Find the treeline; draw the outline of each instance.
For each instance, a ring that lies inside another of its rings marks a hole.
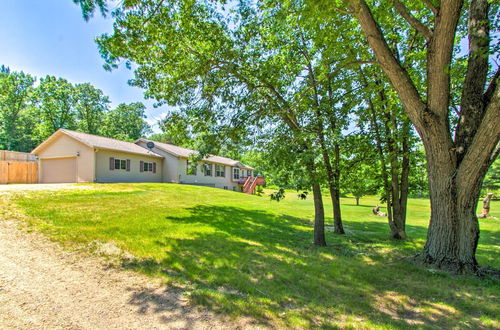
[[[151,128],[145,120],[145,106],[139,102],[119,104],[116,108],[111,109],[109,97],[89,83],[73,84],[62,78],[48,76],[39,79],[27,73],[12,71],[3,64],[0,68],[0,149],[26,152],[30,151],[58,129],[63,128],[125,140],[134,140],[151,132]]]

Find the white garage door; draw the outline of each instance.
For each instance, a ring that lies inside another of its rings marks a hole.
[[[40,177],[42,183],[72,183],[76,182],[76,157],[70,158],[46,159],[41,159],[41,179]]]

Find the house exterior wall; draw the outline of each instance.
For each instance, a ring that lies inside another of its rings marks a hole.
[[[134,154],[109,150],[101,150],[96,151],[96,159],[95,163],[96,171],[96,182],[108,182],[112,183],[117,182],[162,182],[163,160],[159,158],[145,155]],[[117,159],[130,160],[130,171],[126,171],[125,169],[118,169],[110,170],[110,157]],[[140,161],[149,162],[156,162],[156,173],[150,172],[140,172]]]
[[[197,166],[197,170],[196,175],[187,175],[187,159],[182,157],[178,157],[155,146],[151,150],[160,155],[164,156],[163,171],[163,182],[178,183],[200,185],[209,186],[224,189],[226,186],[228,190],[240,191],[241,189],[237,180],[235,182],[232,178],[232,171],[233,167],[225,165],[225,177],[215,177],[215,165],[222,165],[208,162],[205,163],[212,164],[212,176],[206,176],[202,170],[202,164],[205,162],[200,162]],[[146,141],[136,141],[137,144],[142,147],[147,148]],[[240,176],[244,176],[241,169],[240,171]],[[245,169],[244,173],[246,176],[247,172]]]
[[[62,134],[39,152],[35,154],[41,159],[48,158],[56,158],[73,157],[79,154],[76,158],[76,182],[94,182],[94,152],[92,148],[64,134]],[[43,178],[41,177],[38,179],[43,183]],[[43,161],[41,161],[39,166],[43,166]],[[40,168],[40,174],[44,170]]]
[[[178,158],[170,154],[166,153],[162,154],[159,154],[164,156],[163,167],[163,171],[164,175],[163,178],[163,182],[174,183],[179,183],[179,178],[178,174],[179,170],[179,163]],[[158,150],[154,152],[158,153]]]
[[[178,157],[174,156],[171,154],[159,149],[155,146],[152,151],[164,157],[162,169],[163,177],[163,182],[172,183],[179,183],[179,161]],[[135,143],[142,147],[148,149],[145,141],[139,141]]]
[[[203,162],[197,164],[197,168],[196,175],[187,175],[187,159],[183,158],[178,158],[178,171],[180,179],[180,183],[202,185],[210,186],[223,189],[225,186],[229,190],[241,191],[240,190],[237,182],[233,181],[231,173],[232,167],[225,165],[225,177],[215,177],[215,163],[211,163],[212,165],[212,176],[206,176],[202,170]]]

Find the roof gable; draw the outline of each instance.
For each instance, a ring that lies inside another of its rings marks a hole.
[[[92,148],[104,149],[124,152],[144,155],[161,158],[163,157],[145,148],[141,147],[134,143],[114,139],[70,130],[64,129],[59,129],[31,152],[35,154],[43,149],[52,142],[60,135],[64,134]]]

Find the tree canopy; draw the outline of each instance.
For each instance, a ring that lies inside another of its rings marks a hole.
[[[23,72],[12,71],[3,65],[0,69],[0,149],[29,152],[59,128],[71,129],[93,134],[131,141],[147,135],[152,131],[145,119],[145,106],[139,102],[128,104],[120,103],[114,110],[109,107],[110,102],[109,97],[89,83],[78,84],[74,85],[65,79],[49,76],[39,79],[39,85],[35,86],[36,78]]]
[[[400,205],[394,207],[394,214],[404,209],[409,179],[410,152],[417,150],[409,123],[413,125],[425,150],[432,212],[427,244],[419,259],[424,263],[460,272],[477,270],[475,253],[480,231],[475,211],[484,175],[499,153],[500,128],[496,118],[500,117],[499,68],[490,60],[498,51],[498,42],[491,42],[498,34],[498,7],[485,0],[443,0],[438,5],[433,1],[389,1],[369,3],[364,0],[326,1],[151,1],[123,1],[112,13],[115,20],[113,33],[98,37],[99,48],[109,70],[121,63],[136,65],[134,84],[145,89],[145,93],[159,102],[182,107],[185,111],[193,113],[206,124],[207,132],[230,132],[232,128],[245,126],[244,132],[264,132],[263,136],[279,143],[287,139],[288,143],[283,149],[296,150],[289,158],[308,175],[307,180],[319,194],[316,184],[327,181],[333,196],[338,192],[340,174],[339,162],[343,136],[352,126],[352,119],[375,110],[375,118],[367,118],[377,145],[386,196]],[[74,1],[82,7],[86,19],[96,10],[106,11],[106,1]],[[467,50],[459,45],[466,37],[469,43]],[[318,204],[316,221],[323,207]]]

